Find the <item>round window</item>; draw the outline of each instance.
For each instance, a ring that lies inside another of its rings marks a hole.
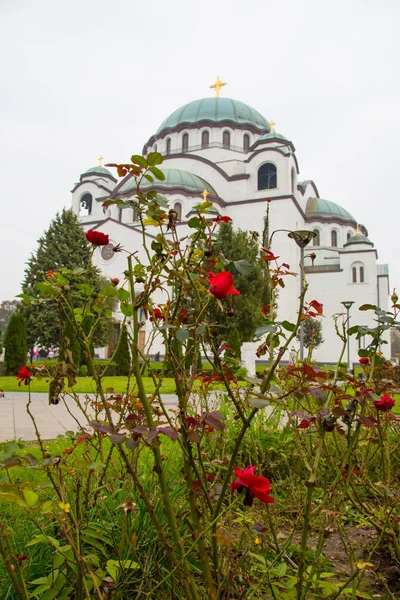
[[[102,258],[106,261],[110,260],[114,257],[113,246],[112,244],[107,244],[102,248],[101,253]]]

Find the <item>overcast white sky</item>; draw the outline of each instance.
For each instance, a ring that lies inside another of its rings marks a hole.
[[[146,0],[0,0],[0,138],[1,200],[0,237],[1,242],[0,301],[18,295],[26,261],[49,222],[63,206],[70,207],[70,191],[82,172],[95,165],[100,154],[108,161],[124,161],[133,153],[140,153],[145,142],[172,111],[189,101],[212,94],[208,87],[218,75],[229,84],[221,93],[249,104],[276,123],[276,130],[294,142],[302,179],[314,179],[322,197],[340,204],[368,227],[370,237],[378,249],[379,261],[390,263],[391,286],[400,289],[399,232],[398,222],[400,113],[399,109],[400,5],[399,0],[201,0]]]

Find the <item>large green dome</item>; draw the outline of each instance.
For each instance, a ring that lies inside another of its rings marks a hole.
[[[165,180],[152,183],[143,180],[140,187],[143,189],[155,188],[164,190],[166,192],[177,189],[182,189],[199,195],[206,189],[208,193],[214,196],[217,196],[216,192],[208,182],[196,175],[182,170],[174,169],[162,169],[165,176]],[[133,177],[129,177],[122,186],[118,189],[118,193],[126,193],[136,189],[136,183]]]
[[[319,198],[309,198],[306,205],[306,217],[311,220],[320,217],[324,219],[330,219],[328,218],[337,219],[343,221],[350,221],[355,222],[354,217],[346,210],[339,205],[333,202]]]
[[[166,119],[163,122],[158,129],[156,135],[160,134],[164,129],[173,129],[182,124],[188,124],[192,125],[204,121],[215,123],[229,121],[240,126],[244,125],[248,125],[253,127],[260,131],[271,131],[268,122],[257,110],[240,101],[222,97],[209,97],[193,101],[177,109]]]

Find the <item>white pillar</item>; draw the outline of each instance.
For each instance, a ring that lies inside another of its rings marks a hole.
[[[243,364],[246,368],[249,376],[254,378],[256,374],[256,363],[255,365],[256,357],[256,351],[259,345],[259,343],[247,342],[242,344],[241,349],[241,359]]]

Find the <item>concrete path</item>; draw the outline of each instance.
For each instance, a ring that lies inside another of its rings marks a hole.
[[[47,393],[31,393],[31,399],[30,410],[35,419],[40,434],[43,440],[53,439],[69,430],[76,432],[79,428],[78,424],[74,417],[84,426],[84,420],[83,415],[73,399],[68,397],[57,405],[49,405]],[[28,392],[5,392],[4,397],[0,398],[0,442],[22,439],[26,441],[36,440],[35,430],[31,418],[27,412]],[[162,396],[166,406],[173,408],[177,406],[177,397],[171,394]],[[94,412],[92,408],[88,405],[86,413],[92,418]],[[87,395],[81,393],[80,398],[83,404]]]

